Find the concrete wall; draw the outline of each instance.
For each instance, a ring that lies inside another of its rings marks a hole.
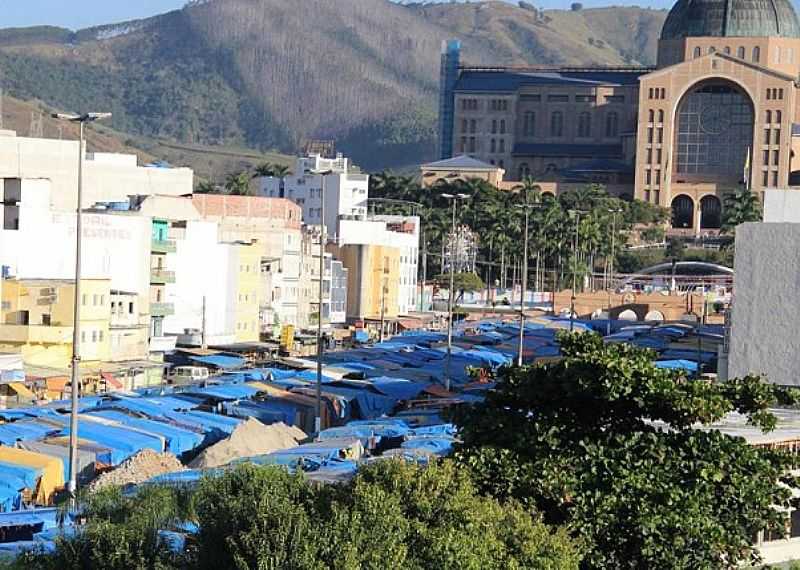
[[[136,158],[131,155],[89,154],[84,164],[84,190],[83,199],[85,207],[101,201],[127,201],[130,195],[144,195],[157,194],[178,196],[191,193],[193,189],[193,171],[187,168],[156,168],[136,166]],[[51,196],[53,208],[59,211],[74,211],[76,206],[78,157],[78,141],[32,138],[12,136],[0,136],[0,178],[49,179],[54,187]]]
[[[776,223],[785,222],[800,223],[800,191],[796,190],[767,190],[764,194],[764,200],[763,221],[766,223]]]
[[[740,377],[749,373],[766,374],[770,382],[778,384],[800,385],[800,344],[798,340],[798,317],[795,308],[800,290],[800,231],[800,224],[780,223],[747,223],[738,227],[736,232],[735,283],[729,356],[729,377]]]

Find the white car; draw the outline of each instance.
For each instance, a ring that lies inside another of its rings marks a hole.
[[[170,383],[200,383],[208,380],[210,376],[208,368],[197,366],[180,366],[172,369],[168,375],[167,378]]]

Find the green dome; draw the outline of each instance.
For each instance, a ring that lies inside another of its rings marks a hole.
[[[665,40],[678,39],[689,37],[777,37],[800,38],[800,24],[789,0],[679,0],[671,10],[662,28],[661,39]]]

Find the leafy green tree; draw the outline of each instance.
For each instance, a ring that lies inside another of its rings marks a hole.
[[[248,196],[252,194],[251,185],[251,177],[247,172],[243,171],[243,172],[229,174],[226,179],[225,186],[226,191],[231,195]]]
[[[763,429],[774,428],[776,419],[767,409],[777,403],[794,401],[794,394],[776,389],[755,376],[720,384],[687,380],[684,374],[655,368],[650,352],[624,344],[605,344],[597,334],[559,336],[563,359],[553,364],[510,369],[484,403],[455,413],[463,442],[456,451],[459,462],[470,469],[482,490],[500,498],[513,498],[544,514],[546,523],[566,525],[587,546],[584,568],[724,569],[758,561],[752,538],[761,530],[784,532],[791,494],[797,483],[788,474],[794,459],[782,451],[751,447],[744,439],[731,437],[713,429],[698,429],[721,419],[726,413],[737,410]]]
[[[481,279],[477,274],[468,272],[454,274],[454,289],[459,292],[459,296],[466,292],[473,292],[483,290],[485,285]],[[450,274],[442,274],[435,277],[435,281],[440,288],[448,288],[450,284]]]
[[[761,204],[757,196],[753,192],[742,188],[726,195],[724,199],[724,203],[722,225],[722,232],[734,236],[736,227],[742,223],[762,221],[762,211]]]
[[[666,259],[671,260],[678,261],[683,260],[684,252],[686,248],[684,241],[679,238],[670,238],[667,243],[665,254]]]
[[[217,186],[213,182],[209,181],[200,181],[195,189],[195,193],[202,194],[211,194],[217,192]]]

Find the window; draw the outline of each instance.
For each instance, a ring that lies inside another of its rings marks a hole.
[[[500,139],[499,142],[499,151],[500,153],[504,153],[505,151],[505,139]]]
[[[772,174],[772,185],[773,187],[777,187],[778,185],[778,173],[777,171],[773,171]]]
[[[106,296],[102,295],[100,297],[100,305],[103,306],[105,305],[105,297]]]
[[[778,145],[779,143],[780,145],[780,131],[779,129],[775,129],[774,132],[774,144]]]
[[[524,114],[524,136],[533,136],[535,132],[535,113],[530,111],[529,111]]]
[[[476,152],[476,138],[474,137],[470,137],[469,142],[469,152],[472,153]]]
[[[569,102],[569,96],[567,95],[552,94],[547,97],[548,102],[565,102],[563,103]]]
[[[664,112],[663,110],[659,110],[658,113],[658,121],[659,123],[663,123],[664,121]]]
[[[657,143],[662,145],[663,141],[663,128],[658,126],[657,131]]]
[[[775,149],[772,153],[773,160],[772,164],[777,167],[779,163],[779,151]]]
[[[98,341],[98,332],[96,331],[92,331],[91,336],[92,342],[95,343]]]
[[[700,57],[701,55],[701,48],[698,46],[694,48],[693,57],[696,58]]]
[[[653,143],[653,128],[651,127],[650,126],[647,130],[647,142],[649,143]]]
[[[656,186],[660,185],[661,179],[661,172],[658,168],[655,172],[655,184]]]
[[[505,119],[501,119],[500,122],[500,134],[505,134],[506,132],[506,121]]]
[[[765,129],[764,130],[764,138],[763,143],[765,144],[769,144],[771,139],[771,133],[769,128]]]
[[[712,54],[716,52],[716,48],[714,46],[710,46],[707,53]]]
[[[731,54],[731,50],[730,46],[725,46],[724,48],[724,52],[726,55],[730,55]]]
[[[81,303],[84,306],[86,306],[88,301],[88,298],[87,294],[82,294]]]
[[[102,330],[98,332],[98,338],[99,342],[103,342],[104,340],[104,333]]]
[[[648,113],[648,120],[650,123],[654,122],[655,118],[655,111],[652,109],[650,109]]]
[[[665,88],[661,88],[660,91],[660,99],[665,99],[666,95],[666,90]]]
[[[769,173],[768,171],[764,171],[763,174],[762,184],[764,187],[768,187],[769,183]]]
[[[608,103],[624,103],[625,100],[624,95],[609,95],[605,97],[605,101]]]
[[[745,58],[745,48],[742,46],[740,46],[737,50],[737,56],[738,58],[743,59]]]
[[[755,62],[759,62],[760,60],[760,48],[756,45],[752,50],[752,61]]]
[[[467,132],[468,130],[468,120],[466,119],[462,119],[461,127],[461,131],[463,132]]]
[[[775,113],[775,123],[779,125],[782,121],[782,114],[780,110],[776,110]]]
[[[778,99],[783,100],[784,96],[784,90],[785,89],[781,88],[779,89],[778,90]]]
[[[99,295],[95,294],[93,296],[93,306],[98,306],[99,304]]]
[[[492,123],[491,132],[492,134],[496,134],[497,132],[497,120],[493,118]]]
[[[490,141],[490,153],[495,153],[496,151],[496,141],[493,137]]]
[[[650,164],[651,162],[652,164],[652,156],[653,158],[652,152],[652,148],[648,148],[647,151],[647,156],[646,163]]]
[[[473,119],[471,120],[470,121],[470,133],[472,134],[476,133],[477,129],[477,120]]]
[[[587,138],[591,136],[591,117],[588,112],[580,113],[578,121],[578,137]]]
[[[764,150],[762,154],[763,155],[763,159],[762,163],[764,166],[768,166],[769,164],[769,152],[768,150]]]
[[[553,137],[559,137],[563,136],[563,113],[560,111],[554,111],[551,116],[550,135]]]
[[[662,162],[662,149],[660,148],[659,147],[656,151],[656,162],[659,164],[663,163]]]
[[[618,114],[615,112],[610,112],[606,117],[606,137],[614,137],[618,136]]]
[[[654,88],[649,88],[648,95],[650,100],[654,98]]]
[[[767,110],[765,114],[765,121],[767,124],[771,124],[772,120],[772,112],[769,110]]]
[[[518,175],[519,180],[523,180],[529,176],[530,176],[530,169],[528,164],[526,163],[522,163],[519,167],[519,177]]]
[[[596,98],[595,97],[595,96],[591,94],[587,95],[583,94],[578,94],[580,95],[575,95],[575,102],[580,103],[594,103]]]
[[[462,153],[466,152],[467,142],[467,137],[461,137],[460,146],[460,152]]]
[[[650,185],[652,181],[652,171],[648,168],[645,172],[645,183],[646,185]]]
[[[81,342],[84,343],[86,342],[86,331],[81,331]]]

